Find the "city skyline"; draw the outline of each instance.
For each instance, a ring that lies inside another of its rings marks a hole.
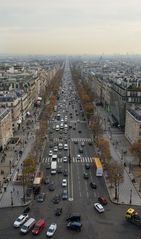
[[[0,43],[0,53],[3,54],[70,54],[127,54],[125,53],[134,54],[141,54],[141,47],[140,43],[141,37],[141,2],[138,0],[117,0],[119,1],[111,0],[86,0],[88,1],[80,0],[32,0],[28,1],[14,0],[6,0],[4,1],[0,0],[0,36],[1,34]]]

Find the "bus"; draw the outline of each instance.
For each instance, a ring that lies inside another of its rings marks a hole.
[[[96,170],[96,176],[102,176],[103,174],[103,169],[102,164],[100,158],[94,158],[94,162]]]

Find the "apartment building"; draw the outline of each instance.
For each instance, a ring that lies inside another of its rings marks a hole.
[[[12,136],[13,136],[12,121],[11,109],[5,108],[7,109],[0,109],[0,149],[4,149],[7,143]]]
[[[126,111],[126,115],[125,130],[125,136],[131,144],[135,143],[139,141],[141,142],[141,107],[133,107],[135,108],[131,108]]]

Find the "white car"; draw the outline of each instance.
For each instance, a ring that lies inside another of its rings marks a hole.
[[[14,227],[18,228],[19,227],[29,218],[28,214],[23,214],[21,215],[16,219],[14,223]]]
[[[56,145],[54,148],[54,152],[57,152],[58,151],[58,147]]]
[[[81,160],[81,155],[78,154],[77,156],[77,160]]]
[[[99,203],[94,203],[94,206],[96,210],[100,213],[104,212],[104,210],[103,206]]]
[[[49,156],[52,156],[53,154],[52,150],[49,151]]]
[[[64,179],[62,181],[62,187],[66,187],[67,185],[67,181],[68,180]]]
[[[68,150],[68,144],[64,144],[64,150]]]
[[[54,223],[50,225],[47,231],[46,236],[48,237],[52,237],[54,234],[57,228],[57,224]]]
[[[64,156],[63,158],[63,162],[68,162],[68,160],[67,156]]]

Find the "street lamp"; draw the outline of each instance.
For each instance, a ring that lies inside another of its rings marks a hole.
[[[13,192],[11,190],[11,206],[13,206]]]
[[[129,203],[132,204],[132,189],[130,189],[130,199]]]
[[[10,159],[9,163],[9,167],[10,173],[11,175],[11,165],[12,163]]]

